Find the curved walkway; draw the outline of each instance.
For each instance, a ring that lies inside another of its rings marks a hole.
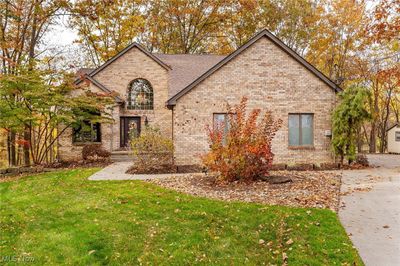
[[[359,170],[351,170],[343,171],[341,207],[339,211],[339,216],[341,221],[366,265],[380,265],[378,266],[400,265],[400,155],[369,155],[368,157],[370,164],[378,168]]]

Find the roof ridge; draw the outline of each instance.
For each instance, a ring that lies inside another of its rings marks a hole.
[[[400,126],[400,123],[397,122],[395,123],[386,130],[387,131],[388,131],[398,126]]]
[[[161,66],[168,70],[172,70],[170,66],[166,64],[156,56],[150,52],[137,42],[133,42],[118,53],[105,62],[100,66],[87,73],[88,76],[92,77],[104,69],[109,65],[115,61],[130,50],[135,47],[137,48],[145,54],[155,61]],[[82,82],[83,81],[79,78],[73,83],[78,84]]]
[[[166,102],[167,106],[174,106],[177,100],[199,84],[200,83],[215,72],[220,68],[226,64],[261,38],[266,37],[273,43],[310,71],[314,74],[324,82],[336,92],[342,91],[342,89],[334,82],[326,76],[315,67],[298,54],[292,49],[285,44],[278,38],[269,31],[267,29],[263,29],[251,38],[244,44],[230,54],[225,57],[220,61],[183,89],[177,93]]]
[[[187,54],[189,53],[185,54],[186,53],[173,54],[157,53],[151,53],[156,56],[159,55],[174,56],[178,55],[179,57],[179,55],[186,56],[219,56],[224,57],[228,55],[228,54],[223,55],[217,54]]]
[[[84,79],[88,79],[91,82],[96,86],[102,90],[107,93],[113,93],[113,91],[112,91],[105,86],[100,82],[94,78],[90,76],[87,74],[85,74],[84,77]],[[115,98],[117,101],[118,102],[123,102],[123,98],[122,100],[117,94],[115,97]]]

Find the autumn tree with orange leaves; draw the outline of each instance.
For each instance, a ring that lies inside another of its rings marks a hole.
[[[2,0],[0,3],[0,48],[1,52],[0,56],[1,62],[0,75],[19,75],[19,68],[23,65],[27,65],[29,70],[33,70],[36,67],[38,55],[46,49],[42,47],[42,51],[38,51],[44,35],[55,21],[59,12],[65,5],[65,0],[20,0],[10,1]],[[21,160],[26,165],[30,164],[29,148],[25,145],[17,145],[25,140],[29,141],[30,137],[28,128],[23,132],[16,132],[12,129],[8,129],[7,143],[8,159],[10,165],[16,165]],[[23,155],[20,155],[18,151],[21,146],[23,150]],[[15,96],[14,98],[15,102],[20,101]],[[23,156],[23,160],[18,158]]]

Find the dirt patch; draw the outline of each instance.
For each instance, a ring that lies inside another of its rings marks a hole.
[[[304,207],[325,208],[337,211],[339,202],[340,178],[340,174],[335,172],[311,171],[273,171],[270,175],[289,178],[292,181],[278,184],[273,184],[265,180],[248,183],[235,182],[222,184],[217,182],[214,176],[201,174],[190,174],[161,179],[155,179],[147,181],[155,184],[181,192],[187,193],[192,195],[230,201],[238,201],[253,202],[274,205],[282,205],[300,207]]]

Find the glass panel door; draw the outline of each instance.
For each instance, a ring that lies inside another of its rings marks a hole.
[[[139,136],[140,132],[140,117],[121,117],[120,124],[120,147],[124,147],[125,148],[129,147],[129,141],[131,138]]]

